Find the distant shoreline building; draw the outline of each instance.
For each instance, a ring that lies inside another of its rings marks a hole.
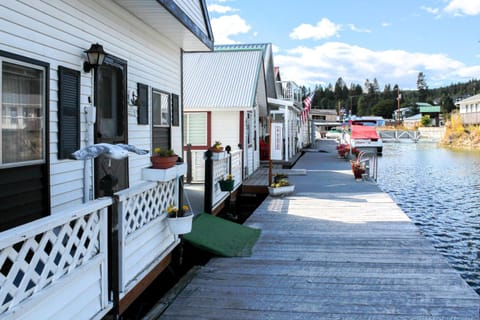
[[[464,124],[479,124],[480,120],[480,94],[472,96],[457,102],[456,101],[456,105],[459,110],[462,120]]]

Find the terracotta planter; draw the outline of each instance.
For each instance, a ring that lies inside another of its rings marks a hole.
[[[192,225],[193,215],[192,213],[188,213],[188,214],[182,217],[167,217],[167,219],[170,229],[173,233],[178,235],[183,234],[189,233],[192,229]]]
[[[219,182],[221,191],[228,191],[228,192],[233,190],[234,186],[234,180],[220,180]]]
[[[167,169],[173,167],[176,163],[178,157],[179,156],[176,155],[167,157],[156,156],[152,156],[150,157],[152,164],[152,168],[157,169]]]
[[[220,147],[216,148],[211,147],[210,149],[209,147],[209,150],[215,153],[223,152],[224,151],[224,147]]]
[[[363,174],[365,173],[365,169],[361,168],[353,168],[353,172],[355,179],[361,179]]]

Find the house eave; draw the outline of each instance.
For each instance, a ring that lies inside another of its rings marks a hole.
[[[138,0],[134,1],[124,0],[113,0],[119,5],[158,32],[164,35],[170,40],[186,51],[212,51],[214,46],[213,34],[209,23],[208,14],[204,0],[200,0],[202,5],[203,15],[206,26],[206,33],[201,30],[195,23],[174,1],[168,0]]]

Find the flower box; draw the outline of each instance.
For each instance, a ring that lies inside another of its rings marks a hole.
[[[187,167],[185,163],[181,163],[183,164],[176,165],[170,168],[166,169],[142,168],[142,179],[147,181],[151,181],[162,182],[169,181],[178,177],[185,175]]]
[[[188,213],[187,215],[180,217],[167,217],[167,221],[170,229],[174,234],[178,235],[185,234],[191,232],[192,228],[193,215],[192,213]]]
[[[268,187],[269,193],[269,194],[273,196],[277,196],[289,194],[293,193],[295,189],[295,185],[288,185],[290,186],[272,187]]]
[[[221,160],[227,158],[227,152],[223,151],[219,152],[212,152],[211,160]],[[206,160],[206,156],[204,153],[204,160]]]
[[[227,191],[229,192],[233,190],[234,186],[234,180],[220,180],[219,183],[221,191]]]

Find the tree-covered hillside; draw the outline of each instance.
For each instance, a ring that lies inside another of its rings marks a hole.
[[[414,107],[416,102],[425,102],[435,105],[440,105],[442,112],[447,113],[455,108],[455,102],[472,95],[480,93],[480,80],[473,80],[463,83],[458,83],[443,87],[433,89],[429,89],[425,79],[425,75],[420,71],[417,81],[417,90],[398,90],[398,86],[387,84],[381,89],[376,79],[366,79],[364,85],[354,84],[348,86],[340,76],[334,85],[330,84],[325,87],[319,85],[314,88],[315,94],[313,100],[312,107],[320,109],[335,109],[338,111],[343,109],[358,116],[367,115],[383,116],[385,118],[391,118],[393,113],[398,107],[397,99],[400,95],[400,108],[407,107]],[[303,92],[305,96],[311,93],[309,89],[302,87]],[[416,111],[412,109],[412,114]]]

